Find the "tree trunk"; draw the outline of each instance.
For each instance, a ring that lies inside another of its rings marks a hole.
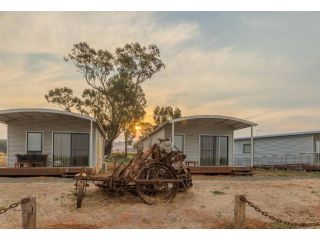
[[[105,153],[106,155],[110,155],[112,151],[113,143],[114,142],[110,140],[106,140],[105,143]]]
[[[127,133],[125,132],[124,131],[125,135],[124,133],[125,141],[125,146],[124,157],[127,158],[127,140],[128,142],[127,137]]]

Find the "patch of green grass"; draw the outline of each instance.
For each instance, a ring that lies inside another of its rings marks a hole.
[[[273,223],[270,223],[269,227],[273,229],[295,229],[295,226],[291,225],[289,225],[281,223],[275,222],[271,222]]]
[[[145,224],[150,224],[150,221],[144,218],[140,221]]]
[[[220,211],[219,210],[216,214],[217,217],[220,218],[222,217],[222,215]]]
[[[319,196],[320,196],[320,190],[312,190],[311,193],[312,194]]]
[[[109,157],[105,159],[105,162],[111,163],[115,163],[114,162],[115,159],[117,164],[122,163],[127,163],[133,158],[131,157],[126,157],[128,158],[123,157],[119,156],[121,157],[115,157],[115,158],[113,157]]]
[[[291,170],[272,169],[267,170],[261,169],[255,169],[253,173],[254,176],[261,176],[270,177],[268,176],[275,177],[303,177],[320,178],[320,171],[308,172],[307,171]]]
[[[225,192],[217,190],[213,190],[215,191],[209,191],[213,194],[216,195],[224,195],[225,193]]]
[[[70,191],[70,194],[73,196],[77,196],[77,192],[76,189],[72,189],[74,190]]]

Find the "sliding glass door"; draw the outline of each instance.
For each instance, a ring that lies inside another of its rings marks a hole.
[[[200,139],[200,165],[203,166],[211,166],[228,165],[228,137],[226,136],[201,136]]]
[[[67,166],[89,166],[89,134],[85,133],[54,133],[53,138],[53,166],[61,167],[62,166],[66,167]]]

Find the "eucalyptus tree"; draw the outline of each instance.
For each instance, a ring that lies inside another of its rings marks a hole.
[[[79,97],[73,95],[73,90],[67,87],[57,88],[48,92],[45,96],[46,100],[56,104],[67,111],[74,111],[97,118],[101,123],[107,135],[107,139],[105,145],[106,153],[110,153],[112,148],[113,141],[123,132],[126,134],[131,128],[132,123],[138,122],[142,120],[145,114],[146,99],[141,84],[165,67],[160,58],[160,51],[156,45],[142,46],[138,43],[127,44],[121,48],[116,48],[114,52],[102,49],[97,50],[91,47],[85,42],[81,42],[74,45],[67,57],[63,58],[67,62],[72,62],[78,72],[82,75],[88,86]]]

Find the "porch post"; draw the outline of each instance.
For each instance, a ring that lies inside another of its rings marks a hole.
[[[251,126],[251,163],[250,164],[252,168],[254,164],[254,152],[253,137],[253,126]]]
[[[232,140],[232,166],[235,166],[234,151],[234,133],[233,131]]]
[[[10,163],[9,158],[10,160],[9,155],[9,125],[8,127],[9,124],[6,125],[7,129],[7,147],[6,151],[7,149],[6,155],[7,153],[6,157],[7,155],[7,167],[11,166],[8,164]]]
[[[174,121],[172,121],[172,125],[171,138],[172,148],[174,148],[174,144],[175,146],[174,141]]]
[[[93,161],[92,157],[93,149],[92,145],[94,144],[92,144],[93,138],[93,122],[94,121],[90,120],[90,137],[89,142],[90,140],[89,147],[89,166],[92,167],[92,159]]]

